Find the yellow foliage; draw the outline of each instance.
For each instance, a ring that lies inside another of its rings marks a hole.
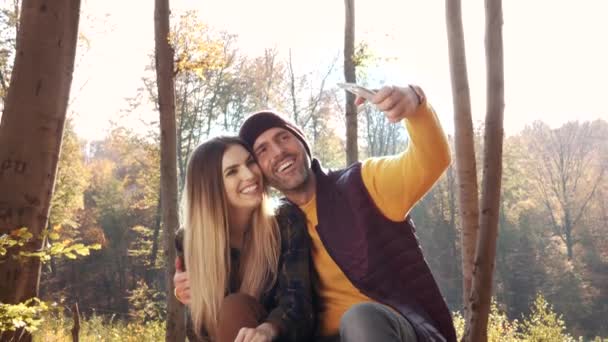
[[[493,301],[488,322],[488,341],[493,342],[550,342],[554,341],[567,342],[572,342],[577,341],[566,332],[566,327],[564,322],[558,314],[553,311],[551,306],[544,298],[541,294],[538,294],[532,306],[532,311],[528,317],[524,317],[522,322],[516,320],[510,320],[503,311],[499,309],[495,301]],[[453,316],[458,340],[461,340],[464,333],[465,325],[465,321],[462,315],[458,311]]]
[[[177,73],[193,72],[198,78],[205,79],[207,72],[223,68],[227,63],[224,57],[224,42],[218,37],[214,37],[208,26],[200,21],[195,12],[189,11],[180,16],[178,23],[171,33],[168,39],[174,48],[176,60],[175,64]]]
[[[52,232],[45,232],[37,239],[42,239],[47,235],[49,239],[49,243],[44,245],[43,249],[32,251],[25,251],[17,249],[16,253],[12,256],[15,258],[37,258],[43,262],[47,262],[53,257],[59,257],[63,256],[72,259],[76,259],[77,255],[86,256],[90,255],[90,250],[97,250],[101,249],[101,244],[97,243],[89,245],[81,243],[76,243],[71,239],[65,239],[62,241],[58,241],[60,237],[58,233]],[[33,238],[33,234],[28,231],[28,228],[24,227],[11,231],[9,235],[5,234],[0,236],[0,256],[5,256],[8,252],[8,248],[18,248],[24,246],[26,242]]]
[[[35,297],[22,303],[14,304],[15,305],[0,303],[0,331],[15,331],[22,328],[29,332],[33,332],[37,330],[43,321],[41,314],[47,311],[49,308],[48,304]]]
[[[113,319],[113,317],[109,320],[99,316],[94,315],[87,319],[81,318],[80,325],[81,325],[79,337],[81,341],[116,341],[120,342],[161,341],[165,339],[165,322],[161,320],[144,323],[129,323]],[[49,342],[72,341],[71,330],[73,323],[69,318],[62,313],[49,313],[44,318],[44,322],[40,327],[38,331],[33,334],[33,340],[39,342]]]

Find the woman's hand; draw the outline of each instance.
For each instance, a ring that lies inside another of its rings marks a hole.
[[[277,328],[271,324],[266,322],[262,324],[255,328],[241,328],[234,342],[269,342],[276,338],[278,334]]]

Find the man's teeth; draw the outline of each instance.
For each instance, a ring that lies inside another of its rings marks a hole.
[[[252,184],[252,185],[245,187],[241,192],[245,194],[247,194],[253,192],[257,190],[258,186],[257,184]]]
[[[281,172],[282,172],[288,168],[292,165],[293,165],[293,161],[288,161],[290,162],[287,162],[279,166],[278,171]]]

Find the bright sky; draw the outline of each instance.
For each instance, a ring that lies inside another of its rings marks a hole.
[[[507,135],[515,133],[531,122],[540,119],[555,127],[571,120],[608,119],[608,107],[605,100],[608,93],[608,22],[604,19],[608,10],[608,0],[509,0],[503,1],[505,70],[505,127]],[[140,117],[125,117],[120,112],[128,107],[124,98],[135,96],[154,45],[153,24],[153,0],[84,0],[81,21],[81,29],[90,42],[89,48],[81,54],[74,77],[72,110],[77,132],[87,139],[100,138],[109,129],[111,120],[136,127]],[[375,71],[377,79],[396,84],[416,83],[423,87],[448,132],[453,131],[453,117],[445,22],[444,1],[378,0],[356,1],[356,40],[366,40],[375,56],[391,58]],[[201,18],[217,30],[225,30],[238,35],[241,50],[255,55],[267,47],[275,47],[284,52],[291,48],[297,63],[309,63],[301,68],[314,68],[314,61],[328,60],[343,48],[344,1],[308,0],[171,0],[174,14],[190,8],[199,10]],[[463,16],[474,120],[482,122],[485,114],[484,2],[464,0]]]

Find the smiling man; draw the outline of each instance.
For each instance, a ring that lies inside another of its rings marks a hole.
[[[404,121],[410,137],[408,148],[398,155],[367,159],[341,170],[324,172],[318,160],[312,158],[308,144],[301,130],[280,114],[270,111],[254,113],[246,119],[238,135],[252,147],[258,163],[269,184],[283,193],[287,199],[296,204],[306,214],[308,234],[311,240],[311,256],[318,280],[316,284],[318,325],[317,334],[319,341],[457,341],[450,313],[422,254],[409,213],[412,208],[433,185],[450,164],[450,153],[446,138],[435,114],[421,89],[415,86],[401,87],[388,86],[381,88],[370,101],[381,110],[392,123]],[[356,103],[361,104],[365,100],[358,98]]]

